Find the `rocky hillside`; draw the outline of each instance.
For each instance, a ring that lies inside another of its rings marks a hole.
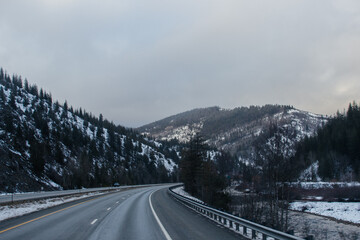
[[[261,107],[257,106],[243,107],[232,109],[224,109],[217,107],[213,107],[193,110],[166,118],[162,120],[146,125],[137,129],[145,135],[151,136],[158,140],[169,140],[176,139],[181,142],[186,142],[198,133],[205,138],[208,144],[222,150],[228,151],[238,157],[242,162],[250,163],[254,162],[255,146],[270,144],[276,134],[281,134],[286,145],[284,154],[293,156],[295,144],[305,137],[314,135],[319,127],[323,125],[327,122],[327,118],[321,115],[314,114],[304,111],[298,110],[290,106],[270,105],[266,105]]]
[[[74,188],[104,186],[110,186],[116,182],[123,184],[134,184],[164,182],[172,181],[172,176],[175,176],[176,166],[176,153],[170,152],[160,143],[147,139],[130,129],[115,125],[101,116],[97,117],[81,109],[75,110],[65,102],[63,105],[53,101],[51,95],[34,85],[30,85],[27,80],[23,83],[21,77],[15,76],[10,77],[1,68],[0,73],[0,192],[11,192]]]

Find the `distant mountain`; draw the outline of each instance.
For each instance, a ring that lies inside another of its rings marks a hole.
[[[96,117],[82,109],[76,110],[69,106],[66,101],[63,105],[53,101],[51,95],[34,85],[30,85],[26,79],[23,84],[21,77],[15,76],[11,77],[0,68],[0,192],[37,191],[35,190],[64,189],[101,186],[110,186],[116,182],[123,184],[133,184],[167,182],[172,181],[176,173],[177,154],[160,143],[146,138],[132,130],[121,126],[117,126],[100,116]]]
[[[323,126],[328,120],[326,116],[319,115],[296,109],[290,106],[273,105],[241,107],[233,109],[224,109],[215,107],[196,109],[175,115],[136,129],[145,135],[150,136],[158,140],[170,140],[175,139],[181,142],[187,142],[198,133],[205,139],[208,144],[221,150],[227,151],[234,155],[242,162],[248,164],[253,164],[256,157],[256,152],[259,147],[270,143],[276,134],[281,134],[286,144],[284,148],[284,154],[288,156],[294,155],[296,143],[303,139],[314,135],[319,127]]]

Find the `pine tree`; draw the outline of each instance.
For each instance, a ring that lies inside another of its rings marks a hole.
[[[16,98],[15,91],[13,90],[11,90],[10,94],[9,103],[10,107],[14,109],[12,110],[16,110],[17,106],[16,105]]]
[[[8,105],[6,105],[3,110],[3,114],[5,127],[6,132],[11,133],[15,132],[14,131],[14,124],[12,110]]]
[[[67,114],[68,109],[68,105],[67,101],[65,101],[63,106],[64,112],[66,112]]]
[[[33,140],[30,144],[30,162],[32,163],[33,169],[36,175],[40,176],[43,173],[45,164],[44,155],[44,146],[40,143],[39,143],[35,140]]]
[[[25,78],[24,88],[26,92],[29,92],[30,91],[29,86],[28,80]]]
[[[2,86],[0,86],[0,99],[2,102],[3,104],[6,100],[6,96],[4,90]]]
[[[4,81],[5,75],[3,68],[0,68],[0,83],[2,83],[3,79]]]
[[[64,156],[62,151],[60,147],[58,146],[60,145],[56,145],[55,152],[55,161],[61,165],[65,164],[64,163]]]
[[[184,184],[185,191],[189,192],[191,194],[195,195],[199,195],[201,191],[201,182],[203,162],[205,158],[205,147],[203,141],[199,135],[198,135],[189,142],[189,148],[183,152],[181,161],[180,162],[180,179]]]

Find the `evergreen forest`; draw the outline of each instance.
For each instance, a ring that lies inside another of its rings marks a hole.
[[[69,189],[86,187],[111,186],[115,183],[124,184],[136,184],[170,182],[176,180],[178,156],[175,149],[169,149],[166,145],[144,137],[133,130],[113,123],[104,118],[102,114],[97,117],[80,108],[76,110],[65,101],[63,104],[53,100],[50,94],[16,75],[10,76],[2,69],[0,69],[0,192],[9,192],[60,189]]]

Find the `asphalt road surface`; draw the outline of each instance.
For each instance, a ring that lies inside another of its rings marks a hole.
[[[104,239],[108,240],[117,239],[134,239],[159,240],[164,239],[168,240],[173,239],[219,239],[223,240],[228,239],[239,239],[240,236],[225,228],[220,227],[210,220],[194,212],[175,200],[168,194],[167,190],[169,186],[156,186],[150,187],[134,189],[103,195],[73,202],[44,210],[24,216],[0,222],[0,239],[34,239],[38,240],[61,239]]]

